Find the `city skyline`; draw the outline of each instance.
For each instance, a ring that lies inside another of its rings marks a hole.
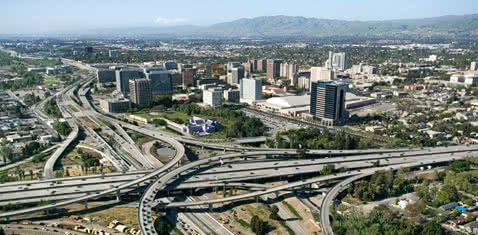
[[[425,18],[449,15],[462,15],[478,13],[478,6],[471,0],[461,0],[452,2],[441,0],[435,1],[427,0],[418,2],[409,0],[403,1],[399,4],[374,0],[369,0],[358,2],[344,0],[331,2],[306,0],[296,1],[292,4],[284,0],[280,0],[271,5],[270,1],[258,2],[247,0],[240,4],[224,3],[210,0],[206,1],[186,1],[182,4],[176,4],[172,2],[159,2],[147,0],[139,2],[123,1],[119,4],[114,1],[93,1],[89,0],[78,2],[49,0],[40,2],[27,0],[21,1],[15,1],[7,0],[4,4],[5,14],[0,15],[0,32],[5,33],[39,33],[119,27],[155,26],[162,27],[184,25],[206,26],[238,19],[280,15],[295,16],[301,16],[312,18],[355,21],[365,21]]]

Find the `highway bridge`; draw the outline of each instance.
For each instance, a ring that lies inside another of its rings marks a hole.
[[[317,174],[326,164],[333,164],[337,168],[343,168],[348,170],[372,167],[377,163],[373,160],[360,160],[354,161],[351,159],[332,158],[319,160],[314,159],[304,160],[288,160],[284,161],[264,159],[250,159],[247,163],[233,162],[221,167],[213,168],[198,172],[193,169],[183,173],[186,179],[174,189],[180,190],[208,188],[226,184],[229,186],[236,182],[282,177],[286,178],[295,175]],[[69,196],[76,196],[100,192],[107,188],[113,188],[143,176],[149,171],[141,171],[136,173],[125,173],[119,176],[114,174],[97,177],[71,177],[62,179],[43,181],[33,181],[22,183],[12,183],[0,185],[0,194],[6,194],[0,200],[0,205],[12,203],[20,203],[44,201],[50,201],[63,199]],[[380,165],[388,165],[414,161],[417,157],[400,157],[388,159]],[[139,187],[145,185],[136,185],[133,187]]]
[[[303,159],[289,160],[277,157],[273,158],[263,152],[249,152],[241,157],[249,157],[248,161],[238,160],[231,162],[225,161],[225,165],[198,172],[194,169],[185,172],[181,175],[193,175],[175,188],[181,190],[193,188],[205,188],[212,187],[226,183],[237,182],[295,175],[314,174],[318,172],[327,164],[334,164],[335,168],[354,169],[372,167],[376,165],[387,165],[398,164],[417,160],[443,153],[449,154],[454,153],[462,153],[467,154],[478,149],[470,147],[464,149],[456,148],[455,150],[446,148],[438,149],[432,153],[426,150],[382,155],[380,154],[360,156]],[[62,199],[69,195],[77,196],[92,193],[100,192],[105,188],[112,188],[143,176],[152,171],[139,171],[135,172],[126,172],[122,175],[109,174],[91,177],[71,177],[52,180],[19,182],[0,185],[0,194],[8,194],[0,201],[0,205],[11,203],[20,203]],[[286,156],[294,155],[287,151]]]
[[[441,164],[463,158],[477,152],[478,147],[465,145],[449,147],[417,149],[325,150],[309,150],[305,151],[293,149],[269,149],[253,147],[243,147],[237,143],[214,143],[201,141],[193,138],[179,136],[149,127],[135,126],[97,112],[87,98],[89,90],[88,85],[91,80],[77,84],[81,106],[73,100],[73,89],[63,91],[57,96],[58,102],[67,119],[75,120],[77,125],[85,129],[86,133],[98,142],[99,148],[121,173],[26,182],[18,182],[0,185],[0,194],[7,196],[0,198],[0,204],[10,202],[21,203],[49,199],[58,200],[49,205],[1,213],[0,217],[7,218],[65,206],[74,203],[81,203],[97,198],[108,196],[116,196],[120,199],[121,193],[142,193],[138,211],[139,223],[143,234],[157,234],[153,227],[152,209],[157,206],[167,208],[212,206],[213,205],[251,198],[258,200],[259,196],[285,190],[298,190],[310,184],[326,185],[337,181],[346,180],[331,188],[321,206],[322,216],[328,216],[327,208],[338,193],[350,183],[380,170],[398,169],[402,167],[415,167]],[[197,201],[189,199],[182,202],[172,202],[162,199],[157,199],[157,195],[164,195],[173,190],[195,190],[219,186],[241,187],[253,189],[250,193],[217,200]],[[160,168],[152,169],[152,163],[140,151],[123,128],[135,131],[147,135],[171,145],[176,151],[172,159]],[[186,144],[213,149],[238,151],[238,153],[228,154],[206,158],[180,165],[184,154]],[[87,118],[103,127],[101,119],[114,124],[116,130],[105,128],[105,133],[111,134],[117,143],[130,146],[125,149],[129,154],[120,154],[114,149],[119,146],[109,146],[101,135],[80,120],[75,113]],[[276,187],[263,187],[249,181],[292,176],[296,179],[302,175],[313,176],[312,177]],[[333,164],[337,168],[343,168],[344,172],[316,177],[319,171],[327,164]],[[45,168],[52,169],[61,154],[52,158]],[[74,112],[64,105],[65,100],[73,106],[78,108],[79,112]],[[324,229],[331,228],[326,219],[322,218]],[[88,66],[69,61],[83,68],[91,70]],[[224,234],[231,233],[226,230],[220,231]],[[263,141],[258,138],[248,141]],[[330,229],[326,235],[334,234]],[[63,144],[67,145],[68,138]],[[195,220],[194,216],[188,218]]]
[[[160,191],[165,189],[166,185],[169,184],[172,179],[179,179],[182,174],[188,170],[203,167],[210,167],[209,165],[215,162],[225,161],[231,159],[249,157],[254,155],[254,153],[240,153],[238,154],[232,154],[213,157],[192,162],[188,164],[170,171],[153,183],[144,194],[140,202],[138,217],[141,223],[140,226],[144,234],[156,234],[150,222],[151,220],[151,211],[156,196]],[[443,152],[443,156],[447,156],[450,160],[463,158],[473,153],[471,148],[468,146],[457,147],[462,151],[461,154]],[[419,160],[415,160],[417,165],[424,164],[424,161]],[[269,154],[281,154],[274,151],[270,151]],[[282,154],[288,155],[293,152],[283,152]],[[427,154],[429,150],[420,150]],[[434,155],[428,155],[429,157]]]

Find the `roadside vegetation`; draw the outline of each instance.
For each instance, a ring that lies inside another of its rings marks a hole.
[[[53,117],[58,118],[62,118],[62,115],[60,110],[57,104],[56,99],[50,99],[44,106],[44,112]]]
[[[361,138],[340,133],[338,134],[333,134],[327,131],[322,131],[316,128],[304,128],[279,132],[278,132],[274,138],[267,138],[266,145],[273,148],[289,148],[296,149],[300,148],[311,149],[367,149],[372,147],[372,141],[367,138]]]

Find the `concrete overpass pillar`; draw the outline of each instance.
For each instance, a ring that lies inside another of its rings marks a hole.
[[[213,204],[212,203],[208,205],[210,211],[214,210],[213,209]]]
[[[119,189],[117,192],[116,190],[116,199],[117,201],[121,201],[121,193]]]
[[[7,223],[11,222],[10,221],[9,217],[8,216],[5,218]]]
[[[49,209],[45,209],[45,213],[48,217],[49,215]]]
[[[85,199],[84,204],[85,209],[88,209],[88,204],[86,200]]]
[[[202,144],[201,149],[204,150],[204,145],[203,146]]]

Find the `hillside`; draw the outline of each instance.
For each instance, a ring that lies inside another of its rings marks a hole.
[[[478,14],[473,15],[455,16],[446,16],[431,18],[403,20],[377,21],[353,21],[333,20],[287,16],[271,16],[259,17],[251,19],[241,19],[234,21],[216,24],[191,32],[197,35],[227,37],[260,36],[269,37],[316,37],[339,36],[416,36],[424,37],[435,36],[455,37],[458,36],[478,36]]]

